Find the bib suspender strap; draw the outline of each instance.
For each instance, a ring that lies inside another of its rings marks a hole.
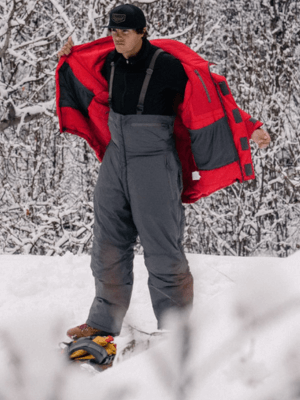
[[[115,68],[115,63],[113,62],[111,62],[111,72],[110,76],[109,91],[109,96],[108,100],[110,108],[112,107],[112,92],[114,76]]]
[[[146,94],[149,84],[154,68],[155,63],[158,56],[163,50],[161,49],[157,49],[152,58],[149,67],[146,72],[146,76],[143,83],[138,102],[137,109],[137,114],[142,114],[144,107],[144,102]],[[110,108],[112,107],[112,94],[113,84],[115,69],[115,63],[111,61],[111,71],[110,76],[109,91],[109,95],[108,99]]]
[[[146,76],[144,80],[139,99],[137,107],[137,114],[141,115],[143,111],[144,107],[144,102],[149,83],[153,72],[155,63],[158,56],[164,50],[160,49],[157,49],[152,58],[149,67],[146,72]]]

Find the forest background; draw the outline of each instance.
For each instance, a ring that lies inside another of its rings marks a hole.
[[[264,128],[271,134],[272,144],[265,150],[259,150],[255,144],[251,143],[256,175],[256,180],[242,184],[235,184],[191,205],[185,205],[186,223],[184,245],[186,252],[223,255],[267,255],[285,257],[300,248],[300,69],[300,0],[145,0],[127,2],[140,6],[146,14],[150,38],[172,38],[185,43],[204,58],[214,63],[213,72],[225,75],[238,105],[254,117],[264,122]],[[0,0],[0,253],[19,254],[62,255],[68,251],[74,254],[90,253],[93,222],[93,191],[100,165],[93,152],[83,139],[66,133],[60,134],[55,108],[55,72],[58,51],[70,35],[76,44],[85,43],[107,35],[107,30],[100,27],[107,23],[109,11],[123,2],[106,0]],[[137,243],[136,252],[142,253],[141,245]]]

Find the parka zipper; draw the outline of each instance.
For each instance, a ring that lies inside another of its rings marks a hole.
[[[127,89],[127,79],[126,81],[127,75],[127,71],[125,71],[124,76],[124,90],[122,96],[122,106],[123,110],[125,106],[125,97]]]

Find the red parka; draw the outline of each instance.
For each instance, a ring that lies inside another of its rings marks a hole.
[[[254,172],[249,144],[249,140],[254,130],[259,128],[263,124],[252,118],[237,106],[224,77],[210,72],[209,63],[184,44],[170,39],[151,40],[152,44],[171,54],[180,60],[188,77],[183,104],[179,106],[174,127],[174,137],[183,172],[183,183],[182,202],[187,203],[193,203],[199,199],[227,186],[237,181],[241,182],[254,178]],[[72,47],[72,53],[67,57],[62,57],[56,70],[57,110],[61,132],[66,131],[83,137],[94,150],[98,158],[101,162],[110,139],[110,134],[107,122],[109,110],[108,101],[108,84],[100,72],[106,57],[110,51],[115,48],[111,37],[106,37],[87,44]],[[60,89],[60,83],[64,76],[66,67],[71,69],[72,79],[68,79],[69,98],[68,107],[63,100],[65,94]],[[195,171],[199,171],[200,179],[195,179]],[[86,110],[79,105],[83,98]]]

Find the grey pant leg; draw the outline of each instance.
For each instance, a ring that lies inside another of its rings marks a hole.
[[[181,309],[192,305],[193,299],[193,279],[184,253],[182,244],[184,225],[184,213],[181,201],[181,169],[174,153],[170,152],[166,154],[139,158],[132,158],[128,163],[128,180],[132,211],[134,222],[138,230],[144,250],[146,264],[149,274],[149,279],[148,283],[154,312],[158,321],[158,327],[163,328],[163,314],[171,309]]]
[[[120,169],[117,149],[111,144],[108,148],[101,166],[97,183],[94,194],[94,212],[95,216],[94,229],[94,238],[92,251],[91,266],[95,279],[96,295],[91,307],[87,323],[91,326],[108,332],[114,335],[119,335],[123,319],[129,306],[132,291],[133,277],[133,261],[134,255],[133,248],[136,241],[137,231],[132,219],[131,209],[124,193],[120,173]]]

